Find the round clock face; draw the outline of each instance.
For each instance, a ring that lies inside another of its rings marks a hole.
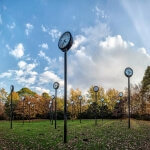
[[[125,76],[130,77],[133,75],[133,70],[132,69],[128,67],[127,69],[126,67],[124,74],[125,72]]]
[[[51,96],[52,100],[56,97],[54,95]]]
[[[98,92],[99,91],[99,87],[98,86],[94,86],[93,90],[95,91],[93,92]]]
[[[10,87],[11,92],[15,91],[14,90],[14,86],[12,84]]]
[[[23,102],[25,99],[25,97],[23,96],[21,98]]]
[[[58,89],[59,87],[59,83],[57,82],[56,81],[53,85],[54,90],[55,89]]]
[[[64,52],[69,50],[71,47],[73,43],[73,39],[71,33],[67,31],[68,32],[63,33],[60,38],[58,43],[58,47]]]
[[[102,98],[101,100],[103,103],[104,99],[104,98]]]
[[[82,100],[82,96],[79,96],[78,99],[81,100]]]
[[[120,100],[117,100],[117,103],[120,103]]]
[[[123,95],[122,91],[121,93],[120,91],[119,96],[122,97]]]

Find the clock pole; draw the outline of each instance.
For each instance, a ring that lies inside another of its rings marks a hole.
[[[67,51],[65,51],[64,54],[64,143],[67,143]]]
[[[128,79],[128,129],[130,129],[130,78],[133,74],[133,70],[129,67],[125,68],[124,75],[125,73],[125,75]]]
[[[67,52],[71,47],[73,43],[73,38],[70,32],[66,31],[68,32],[63,33],[60,38],[58,43],[58,47],[62,50],[63,53],[64,51],[64,143],[67,143]]]
[[[57,122],[56,124],[57,118],[57,90],[59,87],[59,83],[58,82],[54,82],[53,87],[55,90],[55,130],[57,127]]]
[[[128,128],[130,128],[130,77],[128,77]]]

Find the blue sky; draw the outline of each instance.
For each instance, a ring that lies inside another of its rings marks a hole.
[[[25,86],[30,88],[38,93],[47,92],[53,93],[52,84],[56,81],[60,82],[61,86],[60,91],[60,95],[63,89],[63,53],[57,48],[58,40],[61,34],[66,31],[70,31],[74,38],[74,44],[72,48],[68,53],[68,88],[79,88],[84,92],[92,85],[101,85],[105,88],[115,88],[119,90],[123,90],[127,82],[124,73],[124,68],[128,66],[132,67],[134,71],[134,75],[131,81],[137,84],[141,81],[145,70],[150,61],[149,51],[150,45],[149,38],[150,28],[149,30],[150,22],[149,20],[150,16],[149,12],[150,6],[150,2],[147,0],[143,1],[137,0],[101,0],[75,0],[32,0],[32,2],[28,0],[1,0],[0,3],[0,56],[0,88],[4,87],[9,93],[9,86],[14,83],[16,91]]]

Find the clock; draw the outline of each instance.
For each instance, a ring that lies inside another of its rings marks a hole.
[[[82,96],[79,96],[78,99],[81,100],[82,100]]]
[[[124,72],[126,77],[131,77],[133,74],[133,70],[129,67],[127,67]]]
[[[14,86],[12,84],[10,87],[11,92],[15,91],[14,90]]]
[[[23,96],[21,98],[23,102],[25,99],[25,97]]]
[[[54,90],[55,89],[58,89],[59,87],[59,83],[57,82],[56,81],[53,85]]]
[[[101,98],[102,103],[104,100],[104,98]]]
[[[52,100],[56,97],[54,95],[51,96]]]
[[[120,103],[120,100],[117,100],[117,103]]]
[[[99,87],[98,86],[94,86],[93,90],[95,91],[93,92],[98,92],[99,91]]]
[[[123,95],[122,91],[121,93],[120,91],[119,96],[122,97]]]
[[[60,38],[58,44],[59,49],[60,49],[64,52],[68,51],[71,47],[73,43],[73,38],[70,32],[66,31],[68,32],[63,33]]]

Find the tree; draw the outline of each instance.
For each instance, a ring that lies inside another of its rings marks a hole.
[[[18,93],[14,92],[12,94],[12,105],[13,117],[15,117],[16,113],[15,112],[17,105],[19,101],[19,97]],[[5,113],[8,115],[6,116],[10,116],[10,110],[11,98],[11,94],[9,94],[7,98],[7,100],[5,104]]]
[[[116,102],[119,98],[119,92],[117,90],[113,89],[108,89],[106,92],[106,97],[107,105],[110,110],[113,110],[115,105],[116,105]]]
[[[150,66],[148,66],[145,72],[143,79],[141,83],[142,83],[141,93],[142,97],[141,102],[142,100],[142,107],[141,105],[142,109],[142,114],[144,114],[145,113],[146,115],[146,105],[149,104],[150,104]]]
[[[37,94],[28,88],[25,87],[23,88],[17,92],[19,95],[20,96],[28,95],[33,96],[37,95]]]
[[[0,101],[3,103],[5,103],[7,99],[8,94],[7,93],[4,88],[1,88],[0,91]]]

